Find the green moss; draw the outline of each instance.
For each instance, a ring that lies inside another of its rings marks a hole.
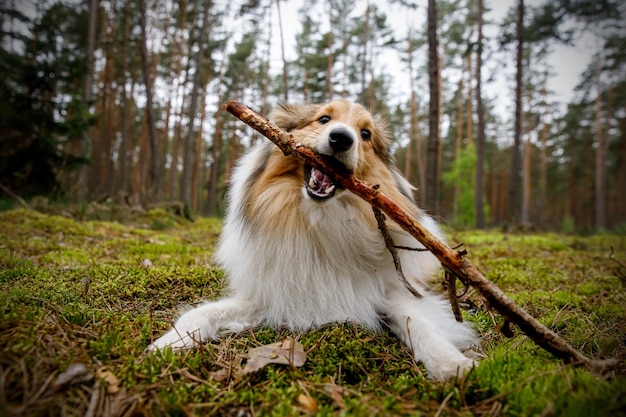
[[[125,402],[134,406],[137,414],[154,416],[227,414],[288,416],[308,413],[297,398],[303,393],[315,399],[319,415],[436,415],[477,415],[500,409],[500,415],[522,416],[531,415],[609,416],[626,409],[625,319],[626,293],[616,273],[617,264],[608,258],[612,246],[616,260],[626,261],[626,237],[617,235],[581,237],[552,234],[505,234],[494,231],[451,233],[451,241],[463,242],[472,261],[507,294],[588,356],[621,358],[612,379],[603,379],[582,368],[565,366],[514,328],[515,336],[509,339],[497,331],[502,322],[471,289],[464,317],[479,331],[486,359],[465,379],[443,383],[430,381],[421,365],[413,363],[409,351],[390,332],[374,333],[349,323],[329,325],[300,335],[262,327],[184,352],[162,351],[152,355],[143,352],[148,344],[170,328],[181,307],[221,296],[224,291],[223,273],[211,261],[220,227],[219,220],[198,218],[192,223],[160,209],[130,218],[128,225],[99,221],[81,221],[24,210],[0,212],[0,360],[7,389],[0,408],[14,414],[25,414],[22,404],[29,404],[29,415],[58,415],[69,406],[75,414],[85,414],[93,387],[93,379],[37,398],[36,392],[74,362],[83,362],[92,370],[105,365],[120,381]],[[296,336],[309,356],[302,369],[271,365],[253,375],[238,375],[250,348]]]

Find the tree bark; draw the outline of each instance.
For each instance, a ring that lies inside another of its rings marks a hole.
[[[519,0],[518,6],[517,29],[516,80],[515,103],[514,142],[512,152],[512,157],[510,179],[509,190],[510,200],[509,198],[510,222],[515,225],[520,224],[520,213],[521,205],[520,192],[521,180],[520,176],[521,166],[521,153],[522,117],[523,111],[522,107],[523,71],[524,28],[524,0]]]
[[[541,144],[540,179],[540,191],[538,213],[539,211],[539,226],[542,228],[546,227],[547,212],[547,136],[548,132],[547,115],[548,111],[547,98],[547,90],[546,86],[547,80],[547,74],[545,74],[543,86],[541,91],[542,101],[542,109],[541,122],[542,126],[541,131]]]
[[[367,6],[364,17],[363,21],[364,27],[363,26],[362,43],[362,49],[361,66],[360,70],[361,74],[361,99],[362,103],[366,103],[366,79],[368,59],[368,49],[369,35],[370,13],[370,5],[368,0]]]
[[[85,79],[83,89],[83,97],[86,106],[90,106],[92,99],[93,70],[94,68],[94,55],[96,35],[97,13],[99,2],[98,0],[90,0],[89,5],[89,16],[87,46],[87,65]],[[78,200],[82,205],[86,201],[88,177],[88,170],[89,168],[87,164],[82,164],[78,173]],[[80,151],[81,158],[88,158],[92,145],[90,138],[94,128],[91,128],[86,130],[82,137]]]
[[[150,65],[148,60],[147,41],[147,26],[146,7],[145,0],[140,0],[141,25],[142,39],[140,48],[140,52],[142,64],[142,72],[146,90],[146,110],[148,139],[150,152],[148,191],[145,195],[145,197],[149,203],[160,201],[160,196],[161,188],[159,178],[157,174],[159,157],[158,157],[157,134],[153,111],[153,103],[152,80],[150,74]]]
[[[463,79],[465,75],[463,73],[460,79],[459,78],[457,92],[458,90],[457,107],[456,127],[455,148],[454,156],[457,161],[460,157],[462,148],[463,136],[463,93]],[[453,199],[453,219],[455,222],[458,218],[459,210],[459,201],[461,189],[460,184],[460,176],[457,175],[455,179]]]
[[[199,211],[200,191],[201,191],[200,184],[202,176],[202,169],[201,164],[202,158],[202,144],[203,126],[206,115],[205,93],[203,92],[200,102],[201,102],[201,110],[200,121],[198,129],[196,132],[194,143],[194,157],[192,174],[191,189],[192,196],[191,201],[191,206],[194,211]]]
[[[531,147],[530,134],[528,133],[527,138],[524,142],[523,163],[523,187],[521,219],[521,225],[530,225],[530,211],[531,189]]]
[[[468,144],[474,144],[474,116],[473,99],[474,93],[472,80],[474,76],[473,71],[473,65],[472,54],[470,51],[467,58],[468,77],[467,96],[467,104],[466,127],[466,136]],[[473,36],[473,29],[470,34],[470,36]]]
[[[328,55],[326,81],[327,85],[327,101],[332,101],[334,93],[333,72],[334,61],[333,44],[334,40],[333,33],[333,20],[332,13],[329,13],[329,20],[330,28],[328,34],[327,43]],[[330,10],[332,10],[332,1],[329,1]]]
[[[129,190],[129,180],[128,157],[129,149],[132,148],[129,137],[129,124],[131,109],[130,111],[129,96],[127,90],[127,84],[126,75],[128,71],[128,64],[130,59],[129,52],[129,42],[131,11],[131,0],[126,0],[124,11],[124,22],[122,50],[122,71],[119,83],[119,87],[121,97],[120,122],[120,140],[119,155],[118,159],[119,163],[119,175],[117,187],[117,192],[121,192],[126,196]]]
[[[222,116],[223,112],[221,105],[223,98],[223,93],[222,88],[225,71],[225,57],[220,64],[219,78],[217,83],[218,95],[218,107],[215,114],[215,128],[213,134],[211,157],[212,161],[210,169],[208,189],[208,194],[206,202],[206,214],[211,217],[217,215],[217,195],[218,181],[220,166],[220,157],[222,146],[222,137],[223,125]],[[264,97],[262,101],[262,108],[266,108],[266,91],[264,90]],[[269,58],[267,62],[269,66]]]
[[[171,161],[170,170],[168,174],[169,180],[168,197],[171,201],[177,198],[176,187],[179,181],[179,155],[183,110],[185,101],[184,98],[184,85],[186,84],[188,76],[188,71],[186,71],[183,82],[177,82],[174,88],[174,93],[171,101],[176,103],[180,102],[178,109],[175,113],[175,121],[171,150]],[[181,15],[180,27],[178,28],[175,40],[175,59],[176,65],[174,71],[174,78],[181,78],[182,71],[184,36],[187,24],[187,0],[183,0],[180,5]]]
[[[372,186],[357,179],[348,172],[344,166],[331,157],[314,153],[311,149],[295,142],[293,136],[283,131],[265,118],[237,101],[231,99],[223,105],[226,110],[274,142],[286,156],[294,157],[325,172],[341,185],[383,212],[392,220],[423,244],[427,249],[437,257],[445,269],[473,287],[486,299],[490,306],[506,319],[515,324],[531,339],[540,346],[565,362],[577,365],[584,365],[597,372],[609,372],[618,364],[615,359],[596,360],[588,358],[547,327],[539,322],[508,297],[494,284],[483,276],[481,272],[465,258],[466,252],[452,249],[436,238],[415,219],[390,199],[376,186]]]
[[[438,49],[437,26],[437,12],[435,0],[428,0],[428,24],[429,66],[429,88],[430,92],[429,107],[429,132],[427,148],[426,169],[426,186],[424,202],[425,208],[430,211],[433,215],[437,215],[438,176],[439,130],[439,99],[440,92],[438,87],[439,69]]]
[[[198,50],[195,59],[195,70],[191,94],[191,98],[189,112],[189,124],[184,146],[183,173],[181,187],[181,195],[183,203],[188,206],[192,206],[192,190],[193,186],[192,182],[195,146],[194,127],[198,104],[198,99],[202,82],[203,57],[205,53],[204,46],[208,33],[208,16],[210,7],[212,0],[203,0],[202,20],[198,44]]]
[[[414,71],[413,66],[413,45],[411,31],[409,27],[408,42],[408,62],[409,78],[410,96],[409,107],[410,115],[409,128],[408,137],[409,141],[406,148],[404,166],[404,175],[407,179],[411,179],[411,171],[413,160],[413,153],[412,151],[413,145],[416,140],[415,134],[417,126],[416,125],[417,120],[416,97],[414,86],[414,79],[413,75]]]
[[[485,122],[482,95],[482,63],[483,41],[483,19],[484,9],[483,0],[478,0],[478,14],[477,18],[478,32],[478,40],[476,62],[476,103],[478,119],[476,172],[475,187],[475,204],[476,226],[479,230],[485,227],[485,219],[483,207],[484,160],[485,156]]]
[[[286,58],[285,53],[284,34],[280,5],[280,0],[276,0],[277,11],[279,27],[281,43],[281,53],[283,65],[282,81],[283,83],[283,97],[285,101],[288,101],[288,67]]]
[[[606,198],[606,180],[605,155],[604,157],[605,149],[601,119],[601,94],[602,94],[600,82],[600,57],[597,53],[595,69],[594,80],[596,89],[595,110],[595,131],[596,137],[595,170],[595,227],[596,231],[603,231],[606,227],[606,215],[607,211]]]

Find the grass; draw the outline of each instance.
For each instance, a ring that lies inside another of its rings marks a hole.
[[[591,357],[617,357],[620,364],[609,377],[595,375],[584,369],[564,365],[518,332],[509,339],[496,330],[501,322],[471,289],[466,299],[464,315],[480,332],[486,358],[467,378],[442,384],[428,380],[422,366],[413,362],[409,353],[390,333],[376,334],[348,323],[330,325],[301,335],[264,328],[249,330],[186,352],[165,351],[150,355],[144,352],[146,345],[169,329],[182,306],[219,297],[224,288],[222,272],[212,264],[211,256],[221,225],[216,219],[181,220],[159,209],[122,225],[108,221],[81,221],[24,210],[0,212],[0,415],[60,416],[65,415],[113,416],[266,415],[272,416],[315,415],[371,416],[376,415],[507,415],[604,416],[626,414],[626,341],[624,268],[608,257],[613,246],[615,260],[626,262],[626,235],[580,237],[551,234],[505,234],[493,231],[450,233],[451,241],[464,243],[471,259],[486,275],[527,310]],[[293,336],[303,345],[309,359],[301,369],[271,364],[255,374],[240,374],[250,348],[279,341]],[[73,364],[85,364],[84,370],[63,384],[58,378]]]

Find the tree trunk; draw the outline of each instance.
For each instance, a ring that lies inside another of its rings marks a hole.
[[[426,180],[426,186],[424,203],[427,210],[436,216],[438,185],[438,177],[437,179],[438,167],[439,129],[439,96],[440,92],[438,88],[439,68],[437,31],[437,12],[435,0],[428,0],[428,27],[429,61],[429,88],[430,92],[429,107],[429,133],[427,149]]]
[[[222,144],[222,119],[221,104],[222,100],[218,100],[218,106],[221,106],[216,113],[215,120],[215,129],[213,137],[212,162],[210,172],[210,174],[207,204],[207,216],[215,216],[217,212],[217,193],[220,162],[220,156]]]
[[[463,138],[463,95],[464,91],[463,80],[464,74],[462,74],[458,82],[458,86],[457,91],[458,91],[457,106],[456,130],[455,145],[455,151],[454,156],[456,160],[460,157],[461,153]],[[453,221],[457,221],[459,210],[459,198],[461,190],[460,183],[460,176],[456,175],[453,198]]]
[[[237,128],[236,126],[233,126],[230,133],[231,135],[228,142],[228,148],[226,161],[225,174],[225,182],[227,182],[230,175],[235,165],[239,155],[239,140]]]
[[[474,97],[473,84],[472,80],[474,76],[473,62],[472,57],[472,53],[470,52],[467,57],[468,78],[467,95],[466,133],[467,143],[471,145],[474,141],[473,135],[474,133],[474,116],[473,101]]]
[[[272,49],[272,27],[271,23],[268,27],[267,49],[266,52],[265,63],[262,81],[262,87],[261,108],[264,113],[262,114],[269,114],[268,102],[270,83],[271,85],[270,74],[270,61]],[[219,74],[218,86],[222,83],[224,68],[224,63],[226,59],[224,58],[221,64]],[[218,107],[218,113],[221,113],[221,109],[220,104],[222,101],[221,89],[218,88],[219,92]],[[267,18],[268,23],[272,21],[272,8],[270,2],[270,7],[268,7],[269,16]],[[225,47],[223,56],[226,57],[226,49]],[[256,140],[256,135],[253,139],[253,144]]]
[[[408,42],[408,63],[409,75],[410,99],[409,105],[410,115],[408,136],[409,141],[406,148],[404,166],[404,176],[410,181],[411,168],[412,162],[412,147],[414,142],[415,118],[415,96],[413,76],[413,46],[412,41],[411,30],[409,27]]]
[[[423,193],[425,189],[425,177],[423,160],[421,152],[420,139],[418,106],[416,90],[414,83],[413,43],[411,33],[409,33],[409,45],[408,62],[410,78],[410,86],[411,92],[409,105],[410,109],[409,142],[407,146],[405,165],[405,177],[410,180],[411,170],[415,163],[417,170],[417,182],[415,183],[419,188],[419,192],[423,200]]]
[[[606,215],[607,211],[606,198],[606,177],[605,158],[604,154],[605,150],[602,125],[601,120],[601,94],[602,94],[600,82],[600,57],[597,53],[596,58],[595,75],[594,75],[596,91],[595,108],[595,125],[596,141],[595,164],[595,227],[596,231],[603,231],[606,227]]]
[[[179,155],[181,132],[182,119],[185,100],[184,99],[184,86],[187,82],[188,72],[186,72],[182,86],[177,82],[174,91],[174,96],[171,100],[179,106],[175,118],[174,129],[171,150],[171,162],[169,176],[168,198],[173,201],[176,197],[176,187],[179,182],[178,173],[179,175]],[[176,52],[177,56],[175,60],[176,64],[174,75],[175,78],[180,78],[182,73],[184,34],[187,23],[187,0],[183,0],[180,6],[181,10],[181,21],[179,30],[177,31],[176,48]]]
[[[199,206],[200,178],[202,178],[201,167],[203,125],[206,117],[206,110],[205,95],[203,91],[201,101],[201,111],[199,127],[196,133],[194,148],[194,157],[192,174],[191,189],[192,193],[191,206],[194,211],[198,211]]]
[[[112,87],[114,79],[115,55],[112,45],[112,40],[110,38],[104,40],[104,65],[103,69],[100,73],[97,83],[100,87],[98,99],[95,106],[95,114],[99,115],[96,126],[91,130],[92,142],[92,147],[91,156],[92,162],[89,179],[89,191],[92,197],[99,199],[109,195],[108,174],[109,162],[111,158],[111,126],[114,121],[110,119],[111,115],[110,111],[112,103],[115,99]],[[106,28],[102,32],[109,34],[112,32]],[[105,20],[104,25],[109,26],[110,22]]]
[[[131,0],[126,0],[124,11],[124,23],[122,53],[122,70],[120,78],[119,86],[121,98],[120,135],[120,144],[118,160],[119,166],[119,175],[117,187],[118,193],[120,192],[126,195],[129,190],[129,180],[128,157],[130,141],[128,132],[129,128],[130,114],[130,108],[126,86],[127,84],[126,75],[128,71],[129,55],[129,49],[128,45],[130,30],[131,6]]]
[[[223,91],[221,87],[223,84],[223,79],[225,71],[225,65],[226,57],[220,62],[220,68],[219,77],[217,85],[218,91],[217,110],[215,114],[215,128],[213,134],[211,159],[212,161],[210,169],[208,189],[208,194],[205,211],[207,215],[212,217],[217,214],[217,193],[220,164],[220,157],[222,145],[222,132],[223,128],[222,113],[223,115],[221,104],[223,101]],[[263,106],[266,106],[266,101],[264,97]],[[269,65],[269,57],[268,62]]]
[[[373,112],[376,112],[375,91],[375,86],[374,63],[373,65],[374,57],[374,43],[370,41],[370,46],[369,61],[368,65],[369,69],[369,76],[368,91],[367,98],[368,96],[367,104],[368,108]]]
[[[547,73],[542,90],[542,114],[541,143],[540,179],[540,187],[539,206],[538,210],[539,214],[539,226],[543,228],[546,226],[547,217],[546,213],[547,209],[547,136],[548,132],[547,115],[548,108],[547,103],[547,90],[546,86],[547,78]]]
[[[114,170],[115,166],[114,162],[114,158],[116,138],[116,128],[119,124],[118,113],[118,107],[116,103],[115,78],[115,70],[116,64],[113,55],[117,60],[117,54],[111,52],[111,60],[110,72],[107,76],[106,82],[107,86],[107,93],[111,98],[107,101],[106,115],[105,142],[105,147],[103,171],[99,174],[103,179],[103,188],[110,197],[114,197]]]
[[[89,5],[89,16],[87,46],[87,65],[85,79],[83,89],[83,97],[86,106],[90,106],[92,99],[93,69],[94,71],[94,55],[96,35],[97,15],[99,0],[90,0]],[[83,163],[79,169],[78,178],[78,200],[81,205],[86,202],[88,170],[89,166]],[[85,130],[82,137],[80,151],[81,158],[88,158],[92,145],[90,138],[93,128]]]
[[[369,37],[370,5],[368,1],[364,19],[363,38],[362,42],[361,73],[361,97],[362,103],[365,103],[366,93],[366,79],[368,59],[368,48],[367,48]]]
[[[483,179],[484,175],[483,171],[485,154],[485,122],[482,95],[482,61],[483,39],[483,15],[484,11],[483,0],[478,0],[478,14],[477,18],[478,30],[478,40],[476,62],[476,103],[478,119],[477,150],[476,170],[475,191],[475,201],[476,227],[480,229],[485,227],[485,222],[483,206]]]
[[[333,21],[332,14],[329,13],[329,17],[330,29],[328,33],[327,46],[328,51],[327,72],[327,81],[326,79],[327,87],[327,100],[332,102],[334,93],[333,74],[334,57],[333,52]],[[329,2],[329,6],[333,7],[332,6],[332,2]]]
[[[161,190],[159,178],[157,174],[158,168],[158,151],[156,126],[153,111],[153,103],[152,80],[150,73],[150,66],[148,58],[147,41],[147,33],[146,0],[139,0],[140,12],[142,40],[141,42],[140,51],[142,66],[142,71],[146,92],[146,116],[148,140],[150,152],[149,173],[147,192],[145,196],[147,202],[156,202],[160,201],[160,194]]]
[[[439,99],[438,98],[437,115],[437,135],[438,139],[437,154],[437,171],[436,173],[437,189],[435,204],[434,213],[439,214],[441,213],[441,208],[440,206],[442,198],[441,193],[441,186],[440,182],[442,177],[443,157],[443,142],[439,136],[441,126],[440,122],[442,118],[443,110],[443,84],[442,71],[444,67],[445,43],[438,54],[438,63],[437,88]]]
[[[167,78],[167,96],[168,98],[162,118],[164,122],[163,128],[158,133],[158,150],[157,171],[156,171],[158,187],[157,192],[157,200],[162,201],[168,199],[166,195],[166,190],[169,191],[168,178],[166,167],[169,154],[170,138],[170,128],[172,124],[172,113],[175,107],[172,99],[176,86],[172,73],[173,65],[171,62],[167,70],[168,75]],[[168,33],[175,32],[176,27],[170,29],[171,19],[165,19],[162,29],[163,33]],[[161,12],[169,15],[173,14],[173,9],[174,5],[170,3],[165,3],[165,10]],[[161,63],[162,54],[158,54],[153,67],[156,74],[157,69]],[[167,54],[173,54],[175,46],[174,42],[171,49],[169,47]]]
[[[202,20],[198,43],[198,50],[195,57],[195,70],[190,102],[188,129],[184,144],[183,173],[181,185],[181,198],[184,204],[192,206],[192,182],[195,144],[194,127],[198,104],[198,99],[202,85],[202,79],[203,57],[205,53],[204,47],[208,32],[208,16],[211,3],[211,0],[203,0]]]
[[[284,34],[280,5],[280,0],[276,0],[279,27],[281,43],[281,53],[283,65],[282,81],[283,83],[283,97],[285,101],[288,101],[288,66],[285,54]]]
[[[522,107],[523,73],[524,26],[524,0],[519,0],[518,7],[517,32],[516,76],[515,109],[514,142],[512,150],[512,157],[509,190],[510,197],[509,202],[510,205],[509,210],[510,222],[515,225],[520,224],[520,189],[521,183],[520,179],[521,167],[521,151],[520,147],[522,132],[522,117],[523,111]]]
[[[147,121],[144,119],[141,125],[141,129],[139,135],[139,142],[137,145],[135,150],[136,154],[135,158],[136,162],[134,166],[133,175],[133,181],[131,195],[132,204],[137,205],[144,199],[145,189],[141,184],[145,181],[146,163],[146,158],[149,152],[149,148],[147,130]]]
[[[521,217],[521,225],[530,225],[530,211],[531,189],[531,141],[530,139],[531,135],[530,131],[524,143],[523,164],[523,193]]]

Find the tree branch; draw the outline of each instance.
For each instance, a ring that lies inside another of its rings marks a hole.
[[[28,209],[32,209],[28,203],[21,197],[10,189],[1,183],[0,184],[0,191],[2,191],[10,197],[14,199],[24,208]]]
[[[611,372],[617,364],[616,359],[594,359],[588,358],[547,327],[539,322],[507,296],[494,284],[485,278],[481,272],[464,257],[466,251],[455,251],[442,242],[420,225],[420,223],[385,195],[381,190],[355,178],[338,162],[333,158],[315,153],[304,145],[296,143],[292,135],[283,131],[265,118],[236,100],[230,99],[223,108],[265,136],[277,145],[286,156],[290,155],[324,172],[333,178],[335,182],[354,193],[385,214],[425,246],[430,252],[434,254],[446,269],[457,277],[475,288],[499,314],[519,327],[521,331],[538,345],[565,362],[577,365],[583,365],[596,372],[605,373]]]
[[[417,289],[414,288],[407,280],[403,273],[400,260],[393,240],[386,226],[386,220],[384,215],[381,210],[376,207],[372,207],[380,231],[383,236],[387,248],[391,255],[397,272],[406,289],[417,298],[421,298],[422,296]]]

